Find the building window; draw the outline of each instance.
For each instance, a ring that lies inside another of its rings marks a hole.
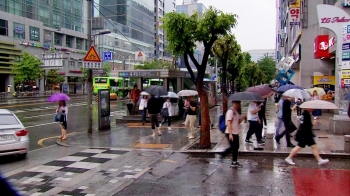
[[[82,67],[82,62],[78,62],[78,67]]]
[[[16,38],[25,39],[25,26],[23,24],[17,23],[13,23],[14,27],[13,25],[14,37]]]
[[[44,30],[44,43],[51,44],[52,42],[52,32],[47,30]]]
[[[54,36],[54,45],[62,46],[62,35],[57,33],[55,33]]]
[[[35,41],[39,42],[40,40],[40,29],[35,27],[31,27],[30,25],[30,39],[31,41]]]
[[[69,61],[68,64],[70,66],[75,66],[75,62],[73,61]]]
[[[76,49],[82,49],[82,45],[83,41],[81,38],[77,38],[76,41]]]
[[[0,19],[0,35],[7,36],[8,36],[8,22],[9,21],[5,20]]]

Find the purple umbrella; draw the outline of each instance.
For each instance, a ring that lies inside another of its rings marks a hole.
[[[48,100],[48,102],[52,102],[67,101],[71,99],[65,94],[61,93],[58,93],[51,95]]]

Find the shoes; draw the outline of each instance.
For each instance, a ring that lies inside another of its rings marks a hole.
[[[318,162],[319,165],[325,164],[329,162],[329,160],[327,159],[320,159]]]
[[[194,139],[196,137],[193,136],[189,136],[189,139]]]
[[[168,127],[168,131],[172,131],[172,128],[170,127]]]
[[[287,145],[287,147],[294,148],[296,146],[292,144],[288,144],[290,145]]]
[[[251,143],[249,144],[253,143],[253,142],[249,140],[245,140],[246,143]]]
[[[288,164],[292,165],[296,165],[295,164],[292,159],[287,157],[285,160]]]
[[[242,165],[241,165],[237,162],[232,162],[230,166],[232,168],[242,167]]]

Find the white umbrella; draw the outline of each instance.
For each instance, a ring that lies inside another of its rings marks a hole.
[[[283,96],[292,97],[303,99],[310,99],[311,97],[310,93],[306,90],[296,89],[290,89],[283,93]]]
[[[179,96],[194,96],[198,95],[198,92],[193,90],[182,90],[176,94]]]
[[[150,94],[144,91],[139,94],[141,95],[148,95],[146,96],[150,95]]]
[[[333,103],[328,101],[318,100],[310,100],[312,101],[307,101],[303,103],[299,106],[300,108],[317,109],[338,109],[338,107]]]
[[[174,98],[179,98],[179,97],[176,93],[172,92],[168,92],[168,94],[167,95],[163,95],[160,97]]]

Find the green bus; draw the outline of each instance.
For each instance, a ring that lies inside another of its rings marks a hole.
[[[120,89],[131,89],[134,83],[129,81],[129,78],[125,78],[124,81],[124,86],[123,83],[123,78],[111,77],[94,77],[93,80],[93,93],[94,95],[98,94],[98,90],[101,89],[110,89],[111,94],[112,93],[116,93],[118,92],[118,96],[122,96],[121,92],[119,92],[117,91]],[[130,83],[130,87],[128,86]]]

